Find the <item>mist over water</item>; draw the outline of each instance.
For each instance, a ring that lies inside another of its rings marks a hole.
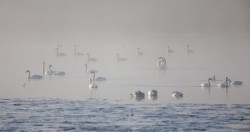
[[[176,102],[171,97],[171,93],[176,90],[183,92],[185,96],[178,102],[199,103],[249,103],[249,80],[250,64],[248,60],[250,45],[249,25],[250,21],[249,15],[249,1],[244,0],[234,1],[199,1],[195,0],[185,1],[149,1],[80,1],[76,0],[72,1],[10,1],[2,0],[0,12],[1,18],[0,45],[1,71],[0,98],[34,98],[43,97],[47,98],[78,99],[96,98],[116,100],[130,101],[130,93],[140,90],[146,93],[148,90],[155,89],[160,93],[156,102],[161,103]],[[214,75],[222,82],[227,76],[232,80],[239,80],[245,82],[242,86],[223,88],[215,87],[220,81],[213,83],[211,88],[202,89],[199,85]],[[42,75],[42,64],[44,60],[48,71],[48,65],[53,65],[52,70],[66,72],[66,76],[47,76],[40,80],[28,82],[27,76],[24,72],[29,69],[32,74]],[[95,90],[89,90],[88,81],[93,75],[85,72],[85,64],[88,64],[89,69],[96,69],[100,72],[95,75],[106,77],[107,81],[97,83],[99,88]],[[167,71],[158,71],[157,58],[161,56],[166,57]],[[116,52],[129,60],[125,62],[117,62]],[[64,58],[56,55],[56,49],[58,45],[62,46],[58,51],[65,53]],[[77,44],[76,51],[86,54],[82,56],[74,56],[74,44]],[[96,58],[97,62],[88,62],[86,53],[90,53],[90,57]],[[187,44],[195,52],[187,54]],[[138,56],[137,49],[139,47],[143,54]],[[168,45],[174,53],[168,53]]]

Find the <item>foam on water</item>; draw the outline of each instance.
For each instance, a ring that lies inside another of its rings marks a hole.
[[[0,99],[0,131],[40,131],[38,130],[46,131],[167,131],[165,130],[172,131],[250,131],[250,105],[236,104],[229,105],[225,104],[195,104],[189,103],[171,104],[173,103],[165,104],[137,103],[138,104],[130,103],[132,104],[116,101],[111,101],[102,99],[89,99],[85,101],[54,99]]]

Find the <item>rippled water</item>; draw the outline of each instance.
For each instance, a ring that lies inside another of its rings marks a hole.
[[[0,102],[0,131],[37,131],[41,130],[46,131],[67,131],[71,130],[76,131],[250,131],[250,105],[203,104],[190,104],[186,103],[174,104],[171,103],[167,104],[155,104],[145,103],[131,104],[115,101],[93,99],[89,99],[85,101],[78,101],[58,99],[1,99]]]

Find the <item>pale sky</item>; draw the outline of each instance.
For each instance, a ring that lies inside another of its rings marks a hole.
[[[3,43],[7,41],[22,41],[26,42],[39,41],[49,41],[62,40],[68,38],[69,40],[82,38],[87,39],[93,39],[104,36],[110,39],[123,36],[127,37],[140,35],[143,34],[175,34],[226,34],[230,33],[243,34],[250,34],[250,0],[0,0],[0,32],[1,42]]]

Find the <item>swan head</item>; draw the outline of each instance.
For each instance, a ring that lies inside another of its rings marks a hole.
[[[53,67],[51,66],[53,65],[49,65],[49,68]]]
[[[210,81],[213,79],[211,77],[207,79]]]
[[[26,70],[25,74],[26,73],[30,73],[30,70]]]

